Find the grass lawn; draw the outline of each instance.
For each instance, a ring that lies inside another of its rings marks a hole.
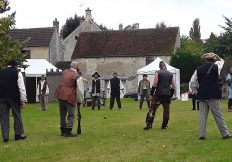
[[[38,104],[28,104],[25,108],[22,113],[26,137],[28,138],[24,141],[14,141],[13,136],[13,123],[11,118],[11,131],[10,140],[7,144],[0,141],[0,162],[12,161],[13,162],[30,162],[37,161],[41,162],[46,161],[51,162],[55,161],[66,162],[64,161],[79,162],[146,162],[162,161],[166,162],[175,161],[192,161],[196,162],[200,161],[204,162],[209,161],[232,161],[232,139],[222,140],[211,113],[210,113],[207,125],[207,133],[205,141],[198,141],[198,111],[191,111],[191,102],[172,101],[169,126],[167,130],[161,130],[162,116],[162,107],[159,108],[157,114],[152,130],[146,131],[142,129],[145,125],[144,122],[147,109],[138,110],[138,103],[130,99],[126,99],[121,102],[123,107],[120,111],[115,107],[111,112],[107,106],[100,111],[87,108],[82,108],[82,134],[77,137],[69,138],[61,137],[59,129],[59,116],[57,103],[53,103],[49,104],[49,112],[41,112]],[[232,133],[232,113],[227,113],[227,101],[222,101],[223,108],[223,112],[227,125]],[[74,132],[76,132],[77,123],[75,122]]]

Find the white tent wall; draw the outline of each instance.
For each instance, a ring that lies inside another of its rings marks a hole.
[[[161,60],[159,57],[151,63],[146,66],[142,68],[137,70],[138,82],[139,84],[139,81],[143,79],[143,74],[147,74],[148,78],[149,82],[150,80],[151,86],[152,86],[154,78],[154,76],[155,72],[159,70],[159,62],[164,60]],[[180,73],[179,69],[177,69],[173,67],[166,63],[165,62],[168,71],[169,71],[173,74],[176,84],[176,90],[175,94],[174,94],[176,98],[180,99]]]
[[[26,80],[31,83],[26,83],[26,87],[28,88],[28,86],[32,86],[32,84],[33,82],[33,88],[29,88],[27,91],[28,94],[30,90],[31,91],[33,91],[29,94],[31,95],[27,95],[30,99],[29,98],[29,102],[38,102],[38,97],[36,94],[37,87],[38,81],[42,75],[45,75],[46,77],[47,70],[50,71],[62,71],[58,69],[53,65],[46,60],[44,59],[26,59],[26,63],[25,61],[23,64],[28,66],[28,67],[24,69],[26,70],[22,69],[20,70],[25,73]],[[34,97],[35,95],[35,99]],[[30,78],[32,79],[29,79]],[[36,79],[33,79],[34,78]]]

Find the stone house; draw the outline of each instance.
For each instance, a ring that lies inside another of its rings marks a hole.
[[[120,79],[122,79],[125,88],[125,92],[136,92],[138,82],[136,73],[139,68],[143,67],[153,61],[157,57],[159,57],[166,62],[170,63],[171,56],[175,54],[176,50],[180,47],[180,36],[179,27],[168,27],[170,28],[158,29],[145,29],[125,30],[109,31],[87,32],[80,33],[72,56],[72,60],[78,60],[80,68],[84,76],[89,80],[92,80],[91,75],[96,71],[100,74],[103,81],[105,85],[104,87],[105,89],[109,79],[112,78],[112,73],[117,72]]]
[[[100,31],[102,30],[94,23],[94,22],[92,18],[91,11],[89,8],[85,10],[86,14],[85,17],[86,18],[81,20],[81,24],[71,33],[62,41],[62,43],[64,47],[64,61],[71,61],[71,57],[73,53],[76,44],[76,40],[80,33],[83,32]]]
[[[27,52],[28,54],[28,59],[45,59],[51,63],[54,64],[59,61],[63,60],[63,50],[64,52],[63,46],[60,39],[59,32],[59,23],[56,18],[53,22],[53,27],[34,28],[20,29],[14,29],[10,30],[10,36],[14,39],[22,42],[28,39],[29,39],[29,41],[26,45],[26,46],[23,50],[23,52]]]

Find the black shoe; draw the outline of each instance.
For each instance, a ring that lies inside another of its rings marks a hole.
[[[193,109],[191,110],[195,110],[197,109]]]
[[[71,133],[72,129],[73,128],[65,128],[65,137],[78,137],[76,136],[78,135],[74,134]]]
[[[10,140],[6,138],[7,139],[3,139],[4,142],[8,142]]]
[[[147,130],[152,129],[152,126],[148,125],[142,129]]]
[[[168,126],[162,126],[161,129],[167,129]]]
[[[17,141],[18,140],[22,140],[26,139],[26,136],[21,134],[22,135],[15,135],[15,140]]]
[[[61,127],[60,128],[61,132],[61,136],[65,136],[65,128]]]
[[[205,137],[199,137],[199,140],[205,140]]]
[[[227,139],[232,138],[232,135],[230,134],[227,135],[223,137],[223,139]]]

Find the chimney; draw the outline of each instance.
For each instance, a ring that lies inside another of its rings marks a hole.
[[[88,8],[84,11],[86,11],[86,16],[85,17],[86,21],[90,21],[92,18],[91,14],[91,10]]]
[[[53,22],[53,28],[54,26],[58,34],[59,32],[59,20],[58,22],[56,17],[55,20]]]
[[[134,29],[139,29],[139,23],[135,23],[134,25],[133,23]]]
[[[60,33],[60,40],[63,41],[63,30],[61,28]]]
[[[119,30],[123,30],[123,24],[119,24]]]
[[[83,16],[82,17],[80,21],[80,24],[82,24],[85,20]]]

